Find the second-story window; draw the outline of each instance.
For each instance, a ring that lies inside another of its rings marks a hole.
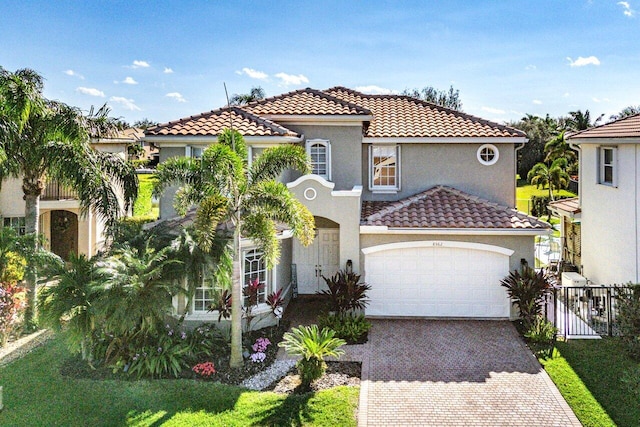
[[[399,158],[400,150],[398,145],[372,145],[369,149],[369,186],[372,191],[396,191],[400,189],[400,175]]]
[[[617,155],[617,151],[615,147],[599,147],[599,183],[612,186],[617,186],[616,165]]]
[[[307,140],[306,145],[306,150],[311,159],[312,171],[313,174],[321,176],[327,180],[331,180],[331,160],[330,143],[328,140],[314,139],[312,140]]]

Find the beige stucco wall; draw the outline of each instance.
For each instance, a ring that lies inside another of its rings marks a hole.
[[[581,219],[581,234],[583,275],[597,285],[640,281],[638,266],[638,214],[640,207],[640,199],[638,193],[640,178],[637,173],[640,169],[639,149],[637,144],[617,144],[617,187],[598,184],[598,144],[581,144],[581,181],[580,196],[582,208]]]
[[[360,197],[358,191],[348,196],[338,195],[331,189],[329,184],[321,178],[309,174],[296,183],[298,184],[289,188],[293,193],[310,211],[314,216],[326,218],[340,225],[340,265],[344,266],[349,258],[353,263],[354,271],[360,271],[359,225],[360,219]],[[313,200],[308,200],[305,193],[308,189],[309,193],[315,192],[316,196]]]
[[[401,144],[400,162],[401,170],[401,190],[394,194],[372,193],[369,189],[369,166],[368,151],[370,144],[363,144],[361,150],[362,162],[362,182],[364,183],[363,200],[395,200],[404,198],[426,190],[436,185],[446,185],[506,206],[515,206],[515,152],[513,144],[493,144],[499,149],[499,159],[494,165],[486,166],[477,161],[477,150],[483,143],[468,144],[464,143],[430,144]]]

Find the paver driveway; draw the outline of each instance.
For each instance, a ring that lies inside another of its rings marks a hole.
[[[347,359],[364,360],[359,413],[359,426],[473,426],[580,426],[579,422],[547,375],[520,340],[512,325],[505,321],[394,320],[374,320],[368,344],[349,348]]]

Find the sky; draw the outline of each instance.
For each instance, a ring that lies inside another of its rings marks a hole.
[[[343,86],[369,93],[394,93],[427,86],[445,90],[452,86],[459,91],[464,112],[501,123],[519,119],[526,114],[560,116],[576,110],[589,110],[593,118],[605,113],[605,119],[630,105],[640,105],[640,0],[432,1],[161,1],[55,1],[3,0],[0,15],[0,66],[10,71],[31,67],[45,77],[45,96],[85,109],[108,103],[113,115],[131,123],[144,118],[161,123],[226,106],[225,87],[230,95],[249,92],[252,86],[262,86],[268,97],[307,87],[318,89]]]

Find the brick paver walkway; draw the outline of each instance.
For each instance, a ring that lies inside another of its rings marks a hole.
[[[363,369],[359,413],[359,426],[580,426],[579,422],[547,375],[521,341],[512,325],[505,321],[391,320],[374,320],[368,344],[349,349],[346,359],[363,359]]]

